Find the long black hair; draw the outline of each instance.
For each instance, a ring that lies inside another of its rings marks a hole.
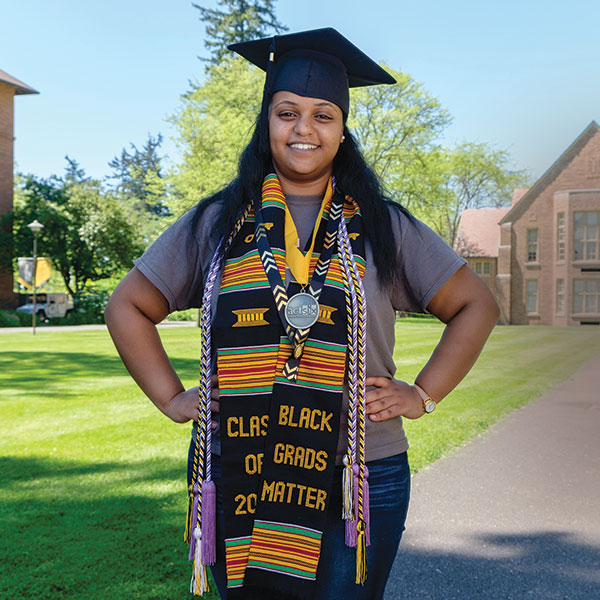
[[[363,218],[363,229],[371,245],[379,281],[383,288],[393,285],[397,276],[398,251],[390,220],[390,206],[412,218],[405,208],[386,197],[378,177],[366,162],[354,137],[344,124],[345,141],[341,144],[333,164],[333,171],[336,177],[336,187],[342,194],[351,196],[358,202]],[[250,141],[241,154],[239,161],[237,176],[224,188],[199,203],[196,209],[192,225],[196,232],[198,221],[206,207],[216,202],[221,204],[215,226],[215,233],[221,238],[229,234],[246,205],[260,194],[264,177],[274,171],[270,149],[268,121],[268,111],[264,109],[258,115],[254,131]]]

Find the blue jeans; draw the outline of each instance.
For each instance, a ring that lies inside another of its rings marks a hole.
[[[327,521],[322,540],[322,545],[313,600],[382,600],[385,587],[404,529],[410,494],[410,472],[407,453],[369,462],[370,524],[371,545],[367,549],[367,580],[364,586],[355,584],[356,550],[346,546],[344,522],[341,517],[341,467],[335,467],[334,490],[329,504]],[[217,563],[211,569],[222,599],[227,600],[224,548],[224,518],[220,494],[217,493]],[[221,474],[219,457],[213,455],[213,476],[218,488]]]

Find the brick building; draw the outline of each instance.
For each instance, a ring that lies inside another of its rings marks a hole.
[[[511,207],[502,215],[483,212],[497,209],[481,209],[473,211],[474,215],[464,214],[465,222],[459,229],[462,248],[474,270],[483,270],[484,260],[490,260],[489,273],[481,273],[496,296],[501,308],[501,322],[516,324],[572,325],[600,324],[600,127],[593,121],[529,190],[517,190]],[[474,252],[478,244],[485,248],[485,252]],[[495,230],[490,222],[499,216]],[[499,243],[494,253],[493,247],[497,239]],[[485,237],[485,244],[477,237]]]
[[[14,131],[14,95],[37,94],[37,91],[0,69],[0,217],[11,211],[13,204],[13,172],[14,168],[13,159]],[[13,280],[12,272],[0,268],[0,307],[5,306],[14,307]]]
[[[484,208],[480,209],[467,209],[462,213],[458,230],[456,249],[467,261],[468,266],[479,275],[494,294],[496,294],[496,282],[498,259],[498,249],[500,245],[500,228],[498,223],[508,212],[509,208]]]

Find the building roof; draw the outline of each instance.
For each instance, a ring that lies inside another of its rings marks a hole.
[[[36,94],[40,93],[38,91],[17,79],[4,71],[0,69],[0,82],[5,83],[15,88],[15,95]]]
[[[463,211],[459,224],[456,249],[462,256],[473,257],[498,257],[498,248],[500,244],[500,227],[499,222],[509,212],[510,208],[483,208],[479,209],[467,209]]]
[[[516,188],[513,192],[513,196],[512,200],[511,207],[518,203],[524,195],[528,192],[528,188]]]
[[[521,217],[543,190],[551,184],[586,145],[594,135],[600,132],[600,126],[593,120],[583,131],[549,168],[508,212],[500,222],[505,223],[512,222]]]

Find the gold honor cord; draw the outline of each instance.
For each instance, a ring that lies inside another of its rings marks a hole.
[[[298,246],[298,235],[296,226],[286,203],[285,211],[285,239],[286,261],[287,265],[298,283],[302,285],[307,285],[309,281],[310,271],[310,264],[322,215],[333,193],[332,181],[330,179],[327,186],[326,192],[319,211],[313,229],[311,244],[306,253],[302,252]]]

